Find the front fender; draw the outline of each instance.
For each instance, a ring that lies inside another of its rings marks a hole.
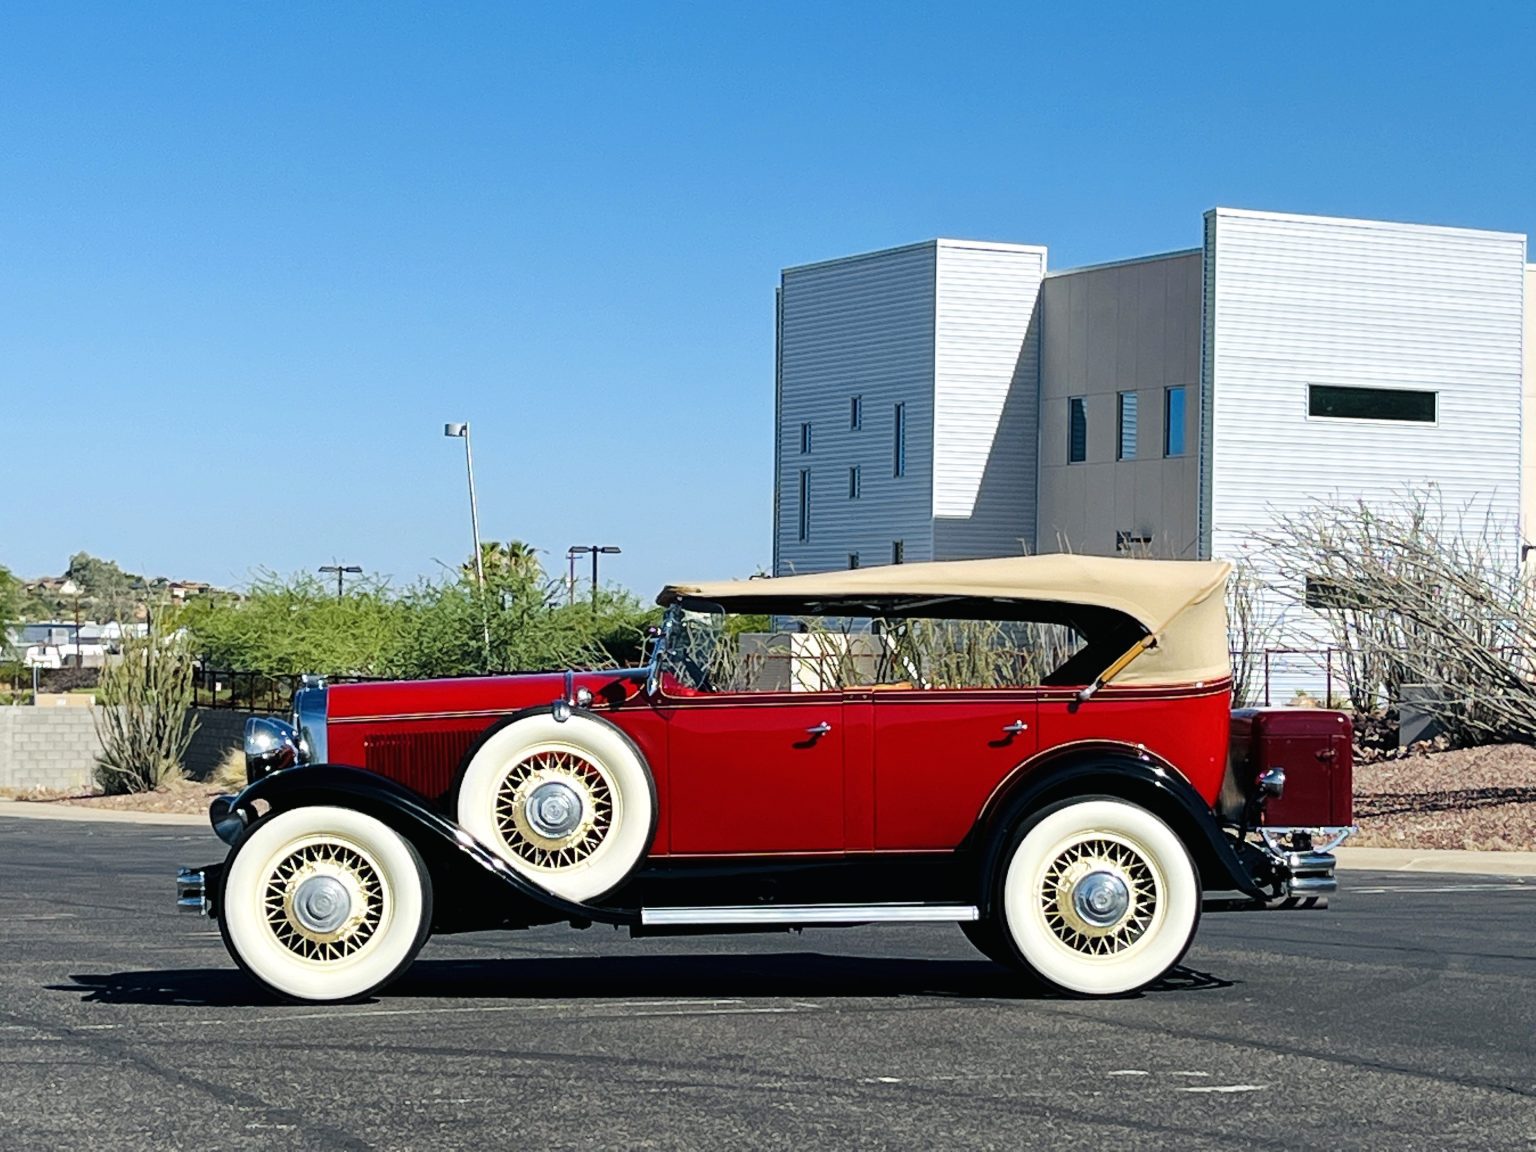
[[[1035,810],[1075,796],[1110,795],[1141,805],[1164,820],[1184,841],[1207,889],[1240,891],[1253,898],[1265,899],[1273,894],[1261,886],[1272,877],[1263,852],[1225,833],[1209,806],[1182,775],[1149,754],[1118,745],[1080,747],[1023,770],[1015,781],[992,798],[978,823],[971,846],[980,856],[981,901],[984,914],[990,908],[996,889],[996,880],[1012,831]]]
[[[432,873],[436,906],[442,909],[444,932],[459,927],[488,927],[509,919],[541,924],[560,921],[637,924],[638,914],[629,910],[603,908],[576,903],[551,893],[519,873],[444,816],[432,809],[422,797],[388,778],[360,769],[338,765],[308,765],[281,770],[258,780],[227,802],[227,810],[240,813],[247,829],[233,842],[232,856],[258,821],[256,803],[265,802],[273,812],[318,805],[331,805],[358,810],[379,819],[413,844]],[[506,917],[505,899],[523,901],[533,916]],[[487,902],[501,907],[478,907]]]

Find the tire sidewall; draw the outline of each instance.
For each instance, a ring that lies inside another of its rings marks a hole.
[[[1041,810],[1013,832],[999,873],[996,903],[998,923],[1007,946],[1034,975],[1050,986],[1078,996],[1125,996],[1148,986],[1180,962],[1190,946],[1199,923],[1202,894],[1198,872],[1182,839],[1159,817],[1144,807],[1113,796],[1086,796],[1062,801]],[[1070,948],[1048,928],[1038,894],[1045,870],[1069,841],[1086,832],[1102,832],[1131,841],[1152,865],[1159,889],[1159,907],[1153,923],[1144,936],[1122,952],[1103,957],[1088,957]]]
[[[471,750],[459,779],[453,800],[454,814],[459,826],[525,878],[564,899],[582,903],[603,897],[623,884],[643,862],[654,839],[658,812],[654,780],[642,754],[629,737],[613,723],[575,710],[565,721],[556,720],[551,710],[542,709],[519,715],[488,731]],[[614,814],[607,834],[592,855],[574,865],[558,869],[538,868],[511,849],[502,836],[495,820],[496,796],[509,771],[528,756],[545,751],[568,751],[596,764],[610,781]]]
[[[430,933],[432,896],[429,874],[414,846],[378,819],[352,809],[328,806],[309,806],[274,812],[251,827],[241,839],[224,869],[219,922],[224,943],[239,966],[261,985],[282,998],[306,1002],[333,1002],[361,998],[387,985],[410,965]],[[332,837],[361,852],[380,873],[386,899],[379,926],[361,951],[343,961],[315,962],[296,956],[278,941],[263,913],[266,883],[275,867],[294,847],[316,836]]]

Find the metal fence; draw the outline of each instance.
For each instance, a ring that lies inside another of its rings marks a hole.
[[[300,684],[300,676],[273,676],[262,673],[223,669],[199,668],[194,672],[193,691],[193,707],[209,709],[224,709],[282,714],[289,712],[293,695]]]

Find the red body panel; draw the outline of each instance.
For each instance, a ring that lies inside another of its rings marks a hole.
[[[657,787],[660,817],[651,855],[952,851],[970,832],[988,801],[1012,775],[1062,746],[1092,741],[1142,747],[1183,774],[1208,804],[1215,801],[1227,763],[1230,691],[1227,680],[1199,688],[1141,689],[1107,687],[1081,705],[1064,689],[938,690],[919,689],[719,694],[665,691],[652,698],[634,673],[593,672],[576,675],[575,684],[593,692],[593,710],[613,721],[635,741],[651,767]],[[485,729],[520,709],[551,704],[566,692],[563,674],[334,686],[328,696],[328,759],[380,772],[434,799],[445,802],[466,752]],[[1348,738],[1345,732],[1344,790],[1347,804]],[[821,736],[806,730],[828,724]]]

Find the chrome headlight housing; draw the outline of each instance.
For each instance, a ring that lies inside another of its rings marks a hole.
[[[252,717],[246,721],[244,739],[247,783],[252,783],[269,774],[302,762],[298,733],[290,723],[273,717]]]
[[[327,707],[327,690],[321,678],[305,677],[301,688],[295,693],[292,722],[273,717],[253,717],[246,722],[244,740],[247,782],[252,783],[273,772],[299,765],[325,762],[327,751],[326,715]]]

